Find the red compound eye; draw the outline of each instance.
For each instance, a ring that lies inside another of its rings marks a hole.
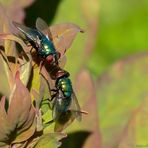
[[[52,55],[48,55],[46,58],[46,61],[50,64],[53,60],[53,56]]]

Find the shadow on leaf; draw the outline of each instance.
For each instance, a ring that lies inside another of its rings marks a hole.
[[[68,138],[67,139],[63,139],[62,142],[62,144],[60,148],[70,148],[68,147],[73,148],[77,148],[75,147],[79,148],[82,148],[84,143],[85,143],[86,139],[91,135],[91,132],[87,131],[80,131],[76,132],[68,134]]]

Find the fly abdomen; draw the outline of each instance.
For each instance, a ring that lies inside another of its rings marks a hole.
[[[63,78],[59,78],[56,83],[56,87],[60,89],[63,93],[64,97],[68,98],[71,97],[72,92],[73,92],[71,81],[68,77],[61,77]]]

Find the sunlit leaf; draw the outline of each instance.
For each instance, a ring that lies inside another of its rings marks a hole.
[[[19,75],[17,72],[16,77],[16,85],[14,86],[14,90],[11,95],[11,98],[9,100],[10,104],[9,102],[8,114],[8,118],[9,122],[11,125],[11,129],[12,131],[20,128],[21,127],[23,128],[19,130],[21,131],[22,129],[24,130],[33,124],[35,115],[35,113],[32,107],[31,100],[31,98],[29,92],[25,86],[24,86],[20,80]],[[26,132],[30,133],[30,137],[32,136],[35,130],[35,126],[31,127],[33,128],[31,134],[29,130]],[[16,107],[17,105],[17,110],[15,109]],[[28,138],[29,138],[29,136],[25,137]],[[20,132],[16,133],[19,134],[19,133]],[[30,121],[27,120],[29,119]],[[22,139],[25,140],[27,139]],[[22,105],[23,103],[23,107]],[[26,123],[27,121],[27,125]]]
[[[61,140],[61,139],[66,137],[66,134],[60,133],[51,133],[49,134],[48,134],[41,136],[39,140],[35,146],[35,148],[40,148],[40,147],[44,148],[51,147],[53,148],[60,147],[61,143],[61,142],[58,141]]]
[[[36,124],[34,119],[34,123],[31,123],[30,127],[27,128],[27,129],[20,133],[18,133],[18,135],[14,141],[11,143],[17,143],[28,140],[35,132],[35,128]],[[30,120],[31,120],[31,119],[30,118]]]
[[[31,75],[32,66],[32,62],[31,57],[29,54],[26,56],[30,57],[27,59],[26,60],[24,56],[23,58],[24,59],[20,61],[20,79],[22,80],[23,84],[27,86],[29,80]]]
[[[71,23],[64,23],[66,24],[61,24],[55,25],[50,27],[50,29],[52,36],[55,47],[61,54],[63,56],[66,51],[66,50],[70,48],[72,43],[76,36],[78,32],[83,32],[83,30],[76,25]]]
[[[0,122],[1,124],[0,125],[1,129],[0,127],[0,141],[4,141],[9,139],[8,135],[9,136],[8,134],[10,133],[10,126],[9,128],[10,125],[8,121],[8,119],[5,109],[6,98],[4,97],[2,97],[0,103],[0,117],[1,115]]]
[[[13,35],[9,33],[4,33],[0,34],[0,40],[9,40],[14,41],[20,44],[21,45],[23,50],[27,53],[29,52],[29,50],[25,43],[19,38],[14,35]],[[15,49],[13,48],[12,48],[13,50]]]
[[[9,148],[9,145],[3,142],[0,142],[0,147],[7,148]]]
[[[12,77],[12,74],[9,68],[9,66],[6,60],[4,60],[4,58],[2,54],[0,54],[0,66],[1,64],[0,69],[0,76],[1,74],[0,79],[0,83],[1,81],[0,88],[0,93],[5,95],[5,96],[9,97],[10,93],[10,90],[12,86],[11,85],[12,79],[11,81]]]
[[[19,148],[25,148],[27,144],[27,140],[26,142],[16,143],[11,145],[12,147]]]
[[[1,15],[0,22],[1,22],[0,31],[2,33],[10,33],[11,28],[10,25],[11,27],[10,22],[12,20],[8,19],[7,14],[7,8],[3,6],[0,4],[0,11]],[[5,53],[8,55],[14,55],[12,56],[16,55],[16,51],[11,49],[14,49],[15,45],[14,42],[13,42],[9,40],[4,40],[6,41],[1,41],[1,45],[4,45],[5,49]]]

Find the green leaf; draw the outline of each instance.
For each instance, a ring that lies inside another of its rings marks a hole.
[[[147,128],[148,122],[147,116],[148,112],[147,106],[148,104],[148,97],[146,96],[144,96],[143,101],[139,107],[133,112],[133,118],[130,120],[128,126],[127,124],[127,129],[125,130],[125,134],[123,135],[121,140],[119,144],[120,147],[129,147],[127,146],[134,147],[136,145],[138,148],[139,146],[143,147],[147,146],[147,142],[148,136],[147,131],[148,133],[148,126]]]
[[[9,148],[9,145],[3,142],[0,142],[0,147],[7,148]]]
[[[35,146],[35,148],[41,148],[39,147],[45,148],[49,147],[54,148],[56,148],[60,146],[61,144],[62,143],[58,141],[61,140],[61,139],[66,137],[66,134],[60,133],[49,133],[51,134],[46,134],[40,137],[40,138]]]
[[[145,144],[148,136],[147,127],[147,118],[144,117],[147,112],[147,108],[145,107],[147,103],[148,89],[148,76],[147,78],[148,72],[147,68],[148,66],[148,53],[146,52],[144,53],[138,54],[119,61],[109,68],[107,72],[100,77],[97,82],[98,107],[97,107],[99,115],[99,125],[100,125],[103,147],[110,147],[119,146],[121,141],[122,145],[127,144],[129,142],[133,144],[129,147],[134,147],[136,144],[143,143]]]
[[[106,68],[107,68],[117,60],[118,60],[126,56],[128,56],[132,54],[144,51],[147,51],[148,47],[147,43],[148,33],[147,27],[148,25],[148,20],[144,17],[148,15],[148,4],[146,0],[139,1],[137,0],[136,1],[132,0],[100,0],[99,3],[99,26],[98,24],[99,30],[98,35],[97,35],[95,47],[93,53],[89,57],[88,66],[91,71],[92,74],[96,77],[100,74],[102,74]],[[96,65],[99,64],[99,66]]]

